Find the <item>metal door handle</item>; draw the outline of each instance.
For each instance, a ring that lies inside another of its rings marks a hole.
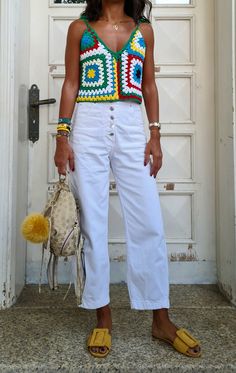
[[[40,93],[38,86],[34,83],[29,90],[29,105],[28,116],[29,140],[33,142],[33,143],[37,141],[39,138],[39,108],[41,105],[45,105],[57,103],[55,98],[53,98],[42,100],[39,99]]]
[[[51,99],[47,99],[38,101],[30,104],[31,107],[37,107],[41,105],[43,105],[52,104],[56,102],[56,99],[52,98]]]

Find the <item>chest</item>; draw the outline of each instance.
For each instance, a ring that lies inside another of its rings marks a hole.
[[[111,50],[115,52],[117,52],[122,49],[124,45],[126,45],[127,41],[129,41],[132,34],[136,26],[132,27],[128,27],[128,28],[118,24],[118,29],[117,29],[112,25],[109,24],[102,27],[98,25],[97,24],[95,28],[92,24],[91,26],[91,30],[95,32],[93,33],[100,38],[107,47]]]
[[[129,55],[135,55],[143,61],[145,56],[146,46],[145,41],[138,27],[133,30],[127,39],[125,39],[115,36],[113,41],[111,35],[105,37],[104,39],[93,29],[89,27],[84,32],[81,38],[80,47],[80,52],[83,58],[84,54],[99,54],[102,50],[111,55],[116,59],[121,58],[124,54]]]

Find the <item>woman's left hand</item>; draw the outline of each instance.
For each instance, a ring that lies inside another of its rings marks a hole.
[[[151,130],[151,132],[150,139],[146,145],[145,151],[144,166],[145,166],[149,163],[150,159],[150,155],[152,155],[153,159],[150,170],[150,176],[154,176],[155,179],[158,172],[162,165],[162,158],[163,156],[161,148],[160,139],[160,135],[159,130]]]

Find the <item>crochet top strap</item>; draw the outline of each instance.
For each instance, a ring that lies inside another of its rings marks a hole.
[[[89,27],[89,25],[87,16],[82,14],[83,15],[80,15],[79,19],[84,21],[88,29]]]
[[[150,21],[145,17],[144,16],[140,17],[140,19],[138,20],[138,24],[143,23],[150,23]]]

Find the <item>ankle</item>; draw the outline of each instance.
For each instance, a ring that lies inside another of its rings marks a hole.
[[[112,329],[112,324],[111,311],[109,306],[104,306],[106,307],[102,307],[98,309],[97,310],[97,327],[100,328],[108,328],[110,333],[111,333]]]
[[[166,309],[158,309],[153,311],[153,324],[156,325],[162,325],[170,322],[169,316],[168,314],[168,310]]]
[[[107,305],[96,309],[97,315],[102,316],[107,316],[111,315],[111,310],[109,305]]]
[[[97,309],[97,321],[101,324],[107,324],[111,325],[112,321],[111,316],[111,311],[109,305],[102,307]]]

